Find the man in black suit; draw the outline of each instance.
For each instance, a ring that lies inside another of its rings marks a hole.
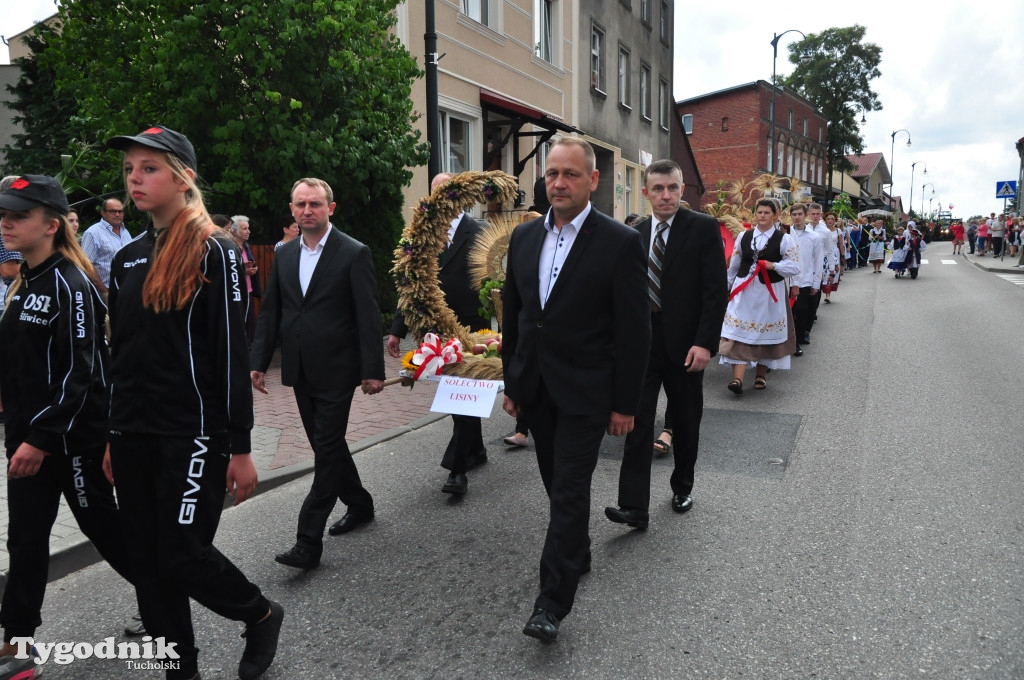
[[[329,225],[335,206],[330,186],[321,179],[305,178],[293,185],[290,207],[302,235],[276,250],[259,316],[252,354],[252,386],[266,394],[264,376],[280,336],[282,349],[282,384],[293,387],[302,422],[314,453],[314,482],[300,510],[296,544],[292,549],[275,557],[276,562],[307,570],[319,566],[324,528],[337,500],[347,504],[347,514],[331,528],[331,535],[344,533],[374,518],[373,499],[362,485],[345,437],[354,388],[360,386],[364,394],[375,394],[383,390],[384,366],[381,344],[382,319],[376,297],[377,284],[369,248]]]
[[[643,194],[650,202],[653,214],[636,225],[648,253],[648,276],[652,334],[651,351],[633,431],[627,436],[620,474],[618,508],[608,506],[604,512],[610,520],[645,530],[648,526],[653,432],[659,393],[664,384],[673,429],[674,469],[670,480],[673,510],[682,514],[693,507],[691,496],[703,408],[702,373],[717,351],[728,294],[724,249],[718,223],[713,217],[679,207],[684,186],[680,167],[672,160],[659,160],[646,167]]]
[[[552,145],[546,164],[546,192],[552,207],[546,216],[523,224],[514,231],[509,244],[507,276],[504,288],[503,360],[505,387],[504,410],[514,416],[525,412],[533,430],[540,473],[549,498],[550,517],[541,560],[539,595],[523,633],[547,642],[556,639],[560,621],[571,611],[580,577],[590,569],[589,526],[591,480],[604,432],[619,437],[632,429],[649,348],[650,334],[644,250],[638,232],[594,210],[589,200],[598,183],[594,151],[585,140],[563,136]]]
[[[479,314],[480,304],[478,293],[470,284],[468,268],[468,255],[482,225],[464,212],[453,220],[448,231],[448,247],[439,257],[439,284],[448,304],[460,323],[475,331],[490,327],[490,321]],[[487,462],[487,456],[482,437],[482,426],[480,417],[452,415],[453,431],[441,463],[450,473],[441,490],[448,494],[464,495],[468,488],[467,472]],[[408,330],[401,312],[396,310],[387,345],[388,353],[395,358],[400,356],[399,341],[406,336]],[[450,180],[450,174],[439,174],[432,180],[431,191]]]

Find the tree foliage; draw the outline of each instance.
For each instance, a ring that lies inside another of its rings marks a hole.
[[[882,110],[877,94],[871,90],[871,81],[880,76],[881,47],[873,43],[863,42],[866,30],[862,25],[827,29],[788,46],[789,60],[796,67],[788,77],[782,79],[783,84],[799,92],[829,121],[827,141],[827,177],[830,178],[834,169],[846,172],[853,169],[845,155],[862,153],[864,147],[858,121],[863,112]]]
[[[338,205],[331,222],[368,245],[373,252],[385,310],[395,298],[388,275],[392,250],[404,223],[402,188],[412,179],[409,167],[426,163],[426,150],[412,126],[411,83],[420,73],[408,50],[388,31],[395,23],[395,0],[78,0],[62,5],[59,18],[63,28],[39,58],[44,67],[56,71],[58,92],[77,101],[79,122],[86,137],[103,140],[118,134],[134,134],[152,124],[162,124],[185,133],[196,147],[200,174],[209,185],[207,201],[212,211],[250,214],[257,237],[276,240],[294,180],[316,176],[330,182]],[[118,154],[107,153],[106,189],[120,186]]]

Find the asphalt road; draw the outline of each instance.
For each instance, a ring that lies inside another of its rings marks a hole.
[[[557,642],[547,646],[520,634],[534,599],[547,505],[531,451],[505,451],[500,439],[513,424],[497,407],[484,429],[491,462],[470,474],[470,493],[458,504],[439,492],[445,473],[437,465],[451,426],[446,420],[357,454],[358,466],[377,503],[377,522],[353,534],[327,539],[322,567],[304,574],[273,563],[273,554],[292,545],[295,517],[309,481],[302,478],[225,512],[216,544],[287,610],[281,650],[266,678],[933,678],[1008,679],[1024,677],[1024,497],[1021,492],[1021,345],[1024,334],[1024,289],[966,263],[942,265],[952,246],[938,243],[916,282],[858,270],[847,275],[830,306],[822,306],[812,342],[790,372],[772,372],[767,390],[736,397],[725,390],[729,372],[716,364],[706,372],[706,410],[693,511],[680,517],[670,510],[669,462],[655,462],[651,527],[647,532],[629,531],[604,519],[602,507],[614,503],[622,440],[606,439],[593,484],[593,564]],[[118,632],[135,605],[129,589],[102,563],[50,584],[38,640],[97,642]],[[243,643],[240,626],[194,606],[204,679],[233,678]],[[47,679],[160,677],[114,661],[88,660],[46,667]]]

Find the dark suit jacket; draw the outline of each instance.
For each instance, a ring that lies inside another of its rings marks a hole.
[[[452,241],[452,245],[441,254],[439,260],[439,284],[449,306],[456,316],[459,322],[474,331],[490,327],[490,320],[480,316],[479,311],[481,306],[477,291],[470,282],[468,267],[468,256],[482,225],[467,214],[463,214]],[[404,338],[408,331],[403,314],[396,310],[391,329],[391,334]]]
[[[613,411],[630,416],[636,412],[650,345],[650,312],[647,288],[646,257],[638,232],[592,209],[582,226],[543,310],[540,306],[538,268],[540,252],[546,234],[543,217],[520,225],[513,233],[508,250],[508,269],[504,292],[503,362],[506,395],[519,405],[529,406],[536,396],[541,379],[549,395],[563,412],[574,415],[591,415]]]
[[[717,354],[724,315],[728,299],[727,271],[719,224],[714,217],[680,208],[673,220],[662,265],[661,285],[662,291],[662,313],[665,346],[679,348],[668,357],[674,365],[683,366],[688,350],[694,345],[709,349],[712,357]],[[646,251],[649,247],[653,222],[650,216],[635,225],[641,236]]]
[[[349,389],[359,385],[363,379],[385,379],[382,340],[382,320],[376,296],[377,286],[369,247],[332,227],[304,297],[299,282],[300,238],[287,243],[276,251],[263,299],[252,351],[252,369],[265,372],[269,366],[279,335],[282,348],[282,384],[294,387],[301,373],[312,386],[318,389],[338,388]]]

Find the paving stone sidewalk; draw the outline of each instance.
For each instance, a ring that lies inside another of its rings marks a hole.
[[[276,356],[267,373],[268,395],[254,393],[255,426],[252,434],[253,460],[259,472],[260,482],[257,493],[264,492],[311,471],[313,454],[301,424],[292,389],[281,385],[279,356]],[[354,453],[385,440],[397,437],[443,416],[429,411],[437,386],[435,382],[423,381],[411,389],[396,385],[389,386],[379,395],[367,396],[357,390],[353,399],[347,434],[349,445]],[[50,538],[51,556],[49,579],[54,580],[99,560],[98,554],[81,533],[63,498]],[[5,483],[0,486],[0,524],[3,540],[0,550],[0,571],[6,572],[8,565],[6,542],[8,519]],[[396,377],[401,367],[400,360],[389,358],[385,348],[386,376]],[[407,338],[402,344],[403,352],[413,348],[414,342]]]

